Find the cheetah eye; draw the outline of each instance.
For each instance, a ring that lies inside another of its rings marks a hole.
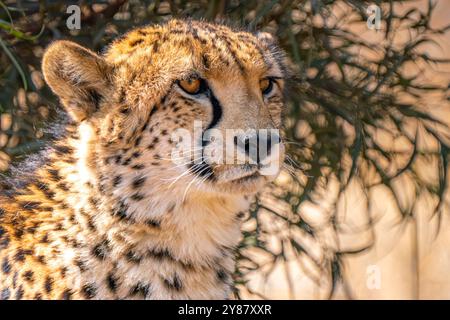
[[[193,77],[190,78],[185,80],[180,80],[178,83],[181,88],[187,93],[193,95],[199,94],[204,92],[207,90],[207,86],[206,82],[202,79]]]
[[[273,87],[274,80],[271,78],[267,78],[260,80],[260,88],[263,94],[266,95],[270,93],[272,91]]]

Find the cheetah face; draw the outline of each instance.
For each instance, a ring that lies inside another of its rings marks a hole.
[[[271,36],[265,33],[253,34],[203,22],[173,20],[162,26],[154,26],[133,30],[112,44],[104,55],[100,56],[74,43],[61,40],[47,50],[43,63],[44,74],[48,83],[74,119],[95,128],[97,138],[95,142],[96,153],[104,166],[115,166],[112,170],[131,177],[138,175],[156,179],[155,184],[184,189],[188,186],[195,190],[224,193],[252,193],[258,190],[267,182],[275,178],[284,159],[284,147],[279,135],[287,70],[283,54],[277,49]]]
[[[191,74],[175,82],[168,98],[170,109],[179,107],[189,115],[188,121],[171,132],[171,140],[177,144],[172,147],[170,156],[174,164],[189,172],[205,187],[228,192],[252,192],[257,190],[265,183],[271,180],[278,174],[283,156],[284,148],[280,140],[279,126],[281,121],[283,77],[277,70],[265,70],[249,72],[251,76],[236,73],[231,80],[222,72],[214,74],[207,71],[200,72],[197,70]],[[236,70],[231,69],[231,74]]]

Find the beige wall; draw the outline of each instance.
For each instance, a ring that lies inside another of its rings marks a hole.
[[[304,237],[306,242],[310,240],[310,247],[317,246],[318,256],[328,254],[324,248],[331,250],[354,250],[372,243],[372,248],[359,254],[344,256],[344,275],[346,286],[340,285],[332,298],[339,299],[353,298],[360,299],[450,299],[450,220],[447,211],[443,212],[439,233],[436,232],[438,225],[438,217],[431,214],[435,201],[423,190],[419,190],[420,198],[413,201],[414,187],[407,178],[398,180],[396,188],[403,206],[415,205],[415,219],[401,220],[399,211],[394,204],[392,196],[384,187],[373,188],[370,193],[370,206],[364,199],[360,186],[356,183],[350,187],[344,197],[340,199],[337,214],[341,222],[342,230],[337,234],[327,223],[327,197],[331,197],[336,187],[331,184],[323,199],[323,204],[317,206],[307,203],[301,210],[300,215],[310,217],[310,221],[323,228],[316,240]],[[294,259],[288,263],[280,263],[265,281],[260,273],[249,276],[251,289],[270,298],[326,299],[330,288],[330,280],[316,271],[307,260],[300,262]],[[447,85],[450,79],[450,69],[439,68],[438,72],[427,66],[423,75],[423,81]],[[446,35],[436,39],[442,47],[430,46],[425,49],[428,54],[450,59],[450,32]],[[436,27],[450,23],[450,1],[440,0],[433,20]],[[431,97],[426,99],[428,109],[450,124],[450,104],[438,104]],[[432,175],[432,164],[422,162],[425,174]],[[427,1],[417,1],[411,5],[426,8]],[[368,30],[363,30],[361,36],[377,38]],[[369,216],[375,222],[373,229],[367,228]],[[397,10],[407,10],[408,6],[404,5]],[[258,297],[244,293],[244,297]],[[316,274],[316,282],[311,280]],[[289,277],[285,276],[288,269]],[[447,192],[446,199],[450,200]]]

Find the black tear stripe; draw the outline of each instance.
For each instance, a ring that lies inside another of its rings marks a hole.
[[[221,106],[219,101],[218,100],[215,96],[212,90],[210,88],[209,92],[209,96],[213,111],[213,117],[211,122],[206,129],[207,130],[212,128],[217,125],[217,123],[221,120],[222,116],[222,106]]]
[[[214,127],[218,124],[222,117],[223,112],[221,104],[215,96],[211,88],[209,90],[209,96],[212,108],[213,116],[211,121],[205,131],[210,129]],[[189,166],[190,171],[195,174],[201,177],[204,177],[208,176],[207,180],[214,180],[214,175],[211,166],[202,160],[202,163],[195,164],[192,162]],[[206,147],[209,142],[202,139],[201,144],[202,144],[202,148]],[[202,158],[203,160],[203,148],[202,150]]]

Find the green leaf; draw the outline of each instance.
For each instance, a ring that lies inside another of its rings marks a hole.
[[[9,57],[11,61],[19,73],[20,77],[21,77],[24,89],[27,90],[28,88],[27,78],[24,71],[19,63],[7,46],[1,37],[0,38],[0,46],[8,57]]]

